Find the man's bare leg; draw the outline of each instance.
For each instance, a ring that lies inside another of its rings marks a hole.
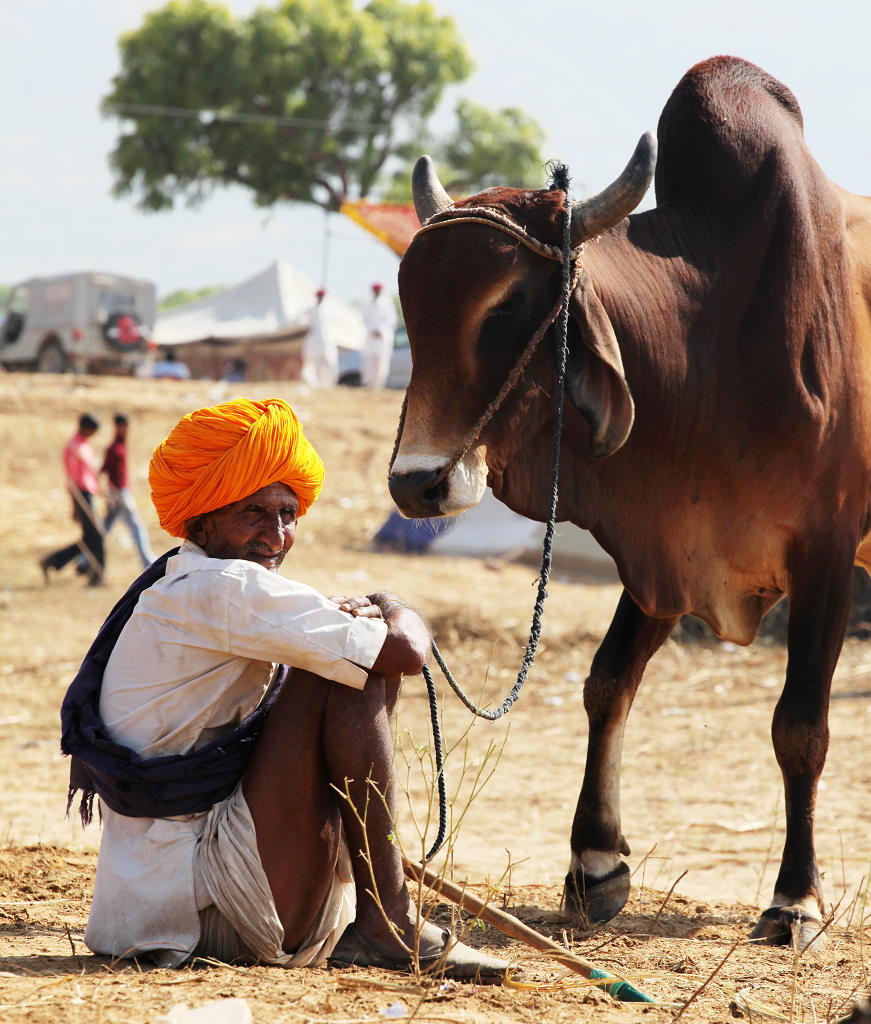
[[[319,911],[331,883],[338,852],[340,824],[344,827],[353,866],[357,895],[356,927],[365,937],[388,951],[403,952],[384,915],[399,929],[407,944],[412,945],[416,916],[407,891],[399,851],[389,840],[395,803],[392,765],[393,747],[390,724],[399,690],[399,681],[371,674],[363,692],[330,682],[306,672],[294,671],[271,710],[242,787],[255,823],[259,852],[285,933],[285,949],[295,950]],[[420,953],[424,956],[441,948],[441,931],[429,925],[422,931]],[[367,807],[365,832],[349,807],[330,784],[344,791],[346,778],[352,802],[361,813]],[[373,889],[373,873],[383,914],[367,891]],[[372,873],[359,852],[367,846],[372,863]],[[386,798],[387,808],[371,787],[369,778]]]
[[[361,816],[365,813],[365,829],[347,800],[340,801],[340,810],[352,861],[357,897],[356,924],[361,933],[385,948],[398,950],[397,941],[385,917],[399,930],[399,936],[407,946],[413,946],[417,916],[411,907],[399,850],[390,839],[396,815],[396,791],[393,767],[394,750],[391,726],[401,681],[371,674],[363,692],[332,692],[329,699],[324,737],[328,773],[334,784],[344,788],[346,778],[351,802]],[[367,846],[370,864],[358,853]],[[333,686],[334,691],[348,690],[345,686]],[[372,897],[377,885],[377,901]]]
[[[338,852],[341,819],[336,794],[331,791],[324,752],[323,729],[331,684],[308,673],[292,672],[267,719],[244,780],[242,789],[254,820],[260,856],[285,934],[285,948],[292,951],[305,935],[325,899],[331,883]]]

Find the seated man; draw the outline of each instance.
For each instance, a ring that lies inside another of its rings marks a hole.
[[[417,928],[421,967],[443,965],[447,976],[501,982],[507,964],[471,950],[429,923],[420,925],[405,883],[399,850],[390,842],[394,797],[390,724],[403,674],[420,673],[429,647],[429,631],[416,613],[388,594],[328,599],[307,586],[277,574],[294,541],[298,521],[319,495],[323,466],[286,402],[237,400],[185,416],[153,453],[149,477],[160,524],[184,543],[149,567],[110,614],[64,700],[62,748],[73,756],[69,799],[81,788],[83,820],[89,820],[94,793],[100,797],[103,829],[86,943],[92,951],[114,956],[150,955],[163,965],[179,965],[194,956],[301,966],[329,963],[407,969]],[[355,808],[369,808],[363,825],[337,791],[347,787]]]

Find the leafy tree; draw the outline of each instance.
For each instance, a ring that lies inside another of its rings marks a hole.
[[[544,141],[544,130],[520,109],[512,107],[493,112],[468,100],[462,100],[457,107],[457,130],[435,152],[446,168],[444,183],[448,191],[478,190],[498,184],[541,187],[543,162],[540,149]]]
[[[121,69],[102,105],[105,114],[123,119],[122,131],[111,157],[117,195],[133,195],[144,209],[167,209],[180,197],[196,204],[217,184],[239,184],[252,190],[257,204],[268,207],[280,199],[310,202],[335,211],[345,198],[368,196],[375,188],[385,163],[409,140],[420,136],[445,87],[468,78],[473,64],[451,18],[439,17],[428,2],[410,4],[395,0],[371,0],[361,11],[349,0],[283,0],[276,9],[260,7],[246,19],[236,19],[225,8],[208,0],[175,0],[145,16],[142,26],[120,38]]]
[[[506,184],[518,187],[542,187],[544,161],[541,151],[545,133],[538,123],[518,108],[504,108],[495,112],[464,98],[456,106],[457,127],[451,134],[442,140],[433,138],[405,146],[401,154],[405,159],[405,166],[394,174],[388,197],[396,202],[410,199],[410,176],[406,167],[423,152],[429,152],[436,164],[440,179],[448,192],[455,197],[467,195],[498,184]]]

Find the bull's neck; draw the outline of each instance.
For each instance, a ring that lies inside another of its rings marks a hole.
[[[510,429],[500,429],[500,437],[487,445],[488,484],[497,498],[518,514],[542,522],[548,519],[552,486],[554,414],[554,385],[528,389],[521,413],[514,408],[510,417]],[[587,424],[567,401],[564,406],[559,465],[559,490],[572,495],[570,518],[576,522],[590,520],[577,505],[577,475],[585,475]],[[557,507],[558,519],[566,519],[570,512],[561,501]],[[592,496],[594,488],[586,490]]]

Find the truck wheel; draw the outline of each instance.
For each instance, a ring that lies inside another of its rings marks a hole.
[[[69,363],[67,357],[59,343],[55,341],[49,341],[42,346],[37,359],[37,371],[45,373],[64,373],[69,369]]]

